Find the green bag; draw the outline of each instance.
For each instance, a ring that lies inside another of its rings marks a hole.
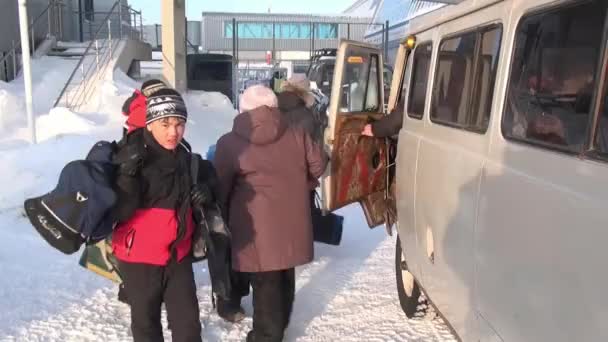
[[[118,264],[116,259],[112,252],[111,240],[111,236],[98,242],[98,243],[86,246],[80,259],[79,264],[83,267],[99,275],[119,284],[123,282],[117,266]]]

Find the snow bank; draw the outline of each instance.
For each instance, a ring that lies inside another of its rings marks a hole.
[[[68,109],[59,107],[60,108],[54,108],[46,115],[42,116],[37,119],[37,128],[39,141],[44,141],[54,137],[58,137],[67,134],[88,134],[95,130],[96,126],[94,122],[72,112]]]
[[[220,137],[231,130],[232,126],[232,120],[238,113],[233,107],[231,102],[224,94],[199,91],[190,91],[184,97],[189,113],[188,124],[186,132],[186,138],[192,145],[198,153],[204,154],[207,150],[209,146],[215,144]]]
[[[4,135],[11,129],[26,125],[25,104],[18,88],[14,85],[0,81],[0,134]]]
[[[33,107],[35,116],[47,115],[64,86],[77,63],[75,60],[66,60],[61,58],[44,56],[40,58],[32,60]],[[27,116],[25,108],[24,83],[22,73],[18,78],[8,84],[0,81],[0,132],[4,139],[26,139],[28,132],[21,130],[27,126]],[[18,132],[21,134],[9,134]]]

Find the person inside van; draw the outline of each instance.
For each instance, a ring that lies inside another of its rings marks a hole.
[[[361,134],[365,136],[372,137],[382,138],[391,137],[398,134],[402,127],[403,122],[404,106],[404,100],[401,100],[396,107],[392,110],[390,114],[385,116],[379,120],[366,125],[365,126]]]

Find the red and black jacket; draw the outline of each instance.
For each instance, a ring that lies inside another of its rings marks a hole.
[[[125,124],[126,133],[130,133],[139,128],[145,127],[146,119],[146,111],[147,107],[146,102],[146,98],[140,90],[135,90],[131,96],[127,99],[123,105],[122,109],[123,115],[128,117]]]
[[[193,234],[195,225],[190,204],[191,177],[190,172],[191,155],[189,145],[184,142],[174,151],[169,151],[160,146],[146,129],[138,129],[127,135],[119,144],[118,150],[135,146],[143,149],[143,163],[135,175],[117,175],[115,190],[118,196],[118,201],[114,214],[118,224],[112,235],[113,252],[118,259],[125,262],[140,263],[164,266],[173,258],[180,261],[190,254]]]

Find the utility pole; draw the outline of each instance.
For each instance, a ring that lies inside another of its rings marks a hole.
[[[28,127],[30,134],[30,140],[32,144],[36,144],[36,138],[35,121],[33,113],[33,104],[31,63],[29,31],[27,8],[27,0],[19,0],[19,13],[20,33],[22,52],[22,59],[24,80],[25,94]]]

